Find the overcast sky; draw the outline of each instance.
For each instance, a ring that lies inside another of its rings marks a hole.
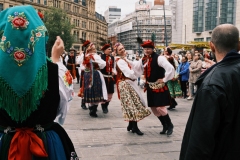
[[[139,2],[139,0],[96,0],[96,11],[104,16],[104,12],[106,11],[109,6],[116,6],[121,9],[122,16],[123,16],[134,11],[135,7],[135,2]],[[146,1],[151,1],[152,3],[153,4],[154,4],[154,0],[148,0]],[[169,0],[165,0],[166,2],[167,5],[169,1]]]

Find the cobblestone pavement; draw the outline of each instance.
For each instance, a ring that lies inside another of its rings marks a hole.
[[[172,111],[168,111],[174,125],[174,131],[171,137],[167,137],[166,135],[160,135],[159,133],[162,129],[162,127],[159,120],[152,114],[138,123],[139,128],[144,134],[143,136],[139,136],[130,132],[127,132],[126,128],[128,123],[123,120],[120,102],[117,96],[115,92],[113,98],[109,106],[109,114],[103,114],[100,104],[98,107],[98,118],[90,118],[88,110],[84,110],[80,107],[81,103],[81,99],[75,96],[71,103],[71,105],[64,126],[63,125],[73,142],[80,159],[85,160],[175,160],[179,159],[179,152],[185,127],[191,108],[192,102],[185,99],[177,99],[178,105],[176,109]],[[80,86],[74,83],[74,90],[76,96]]]

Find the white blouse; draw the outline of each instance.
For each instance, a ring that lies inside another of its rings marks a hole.
[[[69,83],[65,80],[66,76],[66,73],[69,72],[65,66],[64,66],[62,62],[57,62],[58,68],[59,84],[59,88],[60,100],[59,107],[57,113],[57,115],[55,121],[62,125],[63,125],[64,122],[66,117],[67,112],[69,107],[69,103],[72,99],[74,94],[73,88],[73,84],[67,84]],[[68,74],[68,76],[71,76],[71,74]]]
[[[167,57],[161,56],[159,56],[158,59],[158,64],[159,66],[164,68],[165,70],[165,77],[163,79],[164,82],[166,82],[173,79],[175,74],[175,70],[174,68],[169,62],[166,58]]]
[[[133,80],[135,80],[139,77],[134,71],[134,69],[139,69],[136,67],[134,68],[134,63],[129,63],[132,68],[131,70],[128,65],[128,64],[125,60],[121,59],[119,59],[116,63],[119,68],[125,76]],[[118,58],[117,56],[116,58]]]
[[[92,54],[94,58],[94,60],[91,60],[96,63],[97,63],[100,69],[102,69],[106,66],[106,62],[102,59],[101,58],[98,54],[94,53],[95,54]],[[83,60],[81,64],[80,67],[81,70],[85,70],[85,66],[82,64],[83,62]],[[89,56],[89,54],[88,54],[84,56]]]

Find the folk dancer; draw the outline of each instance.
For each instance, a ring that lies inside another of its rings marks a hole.
[[[165,134],[167,130],[167,133],[168,136],[172,134],[173,130],[173,125],[167,111],[166,106],[170,105],[171,98],[166,82],[170,80],[174,77],[174,68],[167,60],[164,56],[160,56],[155,52],[154,51],[154,43],[149,40],[140,45],[144,48],[144,54],[145,54],[142,60],[142,63],[146,65],[144,68],[144,74],[146,79],[145,90],[147,93],[148,106],[152,108],[151,109],[155,116],[157,116],[163,126],[163,130],[159,133],[161,134]]]
[[[180,97],[182,94],[181,87],[178,80],[179,74],[178,76],[177,69],[179,64],[178,63],[176,59],[172,56],[172,52],[171,48],[168,47],[164,49],[164,55],[170,63],[174,68],[175,72],[173,73],[175,73],[173,79],[168,81],[167,84],[168,88],[170,92],[171,97],[171,101],[170,106],[166,109],[170,110],[174,109],[178,105],[175,99],[176,97]]]
[[[81,66],[83,62],[85,53],[86,53],[86,49],[88,48],[86,48],[91,42],[87,40],[87,42],[86,40],[83,44],[84,50],[80,57],[79,59],[78,57],[78,63],[80,64],[80,68],[79,66],[78,70],[80,78],[80,87],[81,89],[83,82],[82,84],[83,79],[84,75],[83,77],[84,73],[84,70],[81,69]],[[83,96],[82,98],[81,105],[82,109],[87,110],[88,110],[87,106],[86,105],[83,101]]]
[[[103,75],[100,71],[100,69],[102,69],[106,66],[106,62],[102,60],[100,56],[96,54],[96,49],[94,44],[90,42],[86,47],[86,51],[84,57],[83,63],[81,65],[81,70],[84,70],[83,78],[82,83],[79,94],[78,95],[83,98],[83,103],[88,103],[90,104],[89,109],[90,110],[89,115],[92,117],[98,117],[97,113],[96,115],[98,104],[102,102],[103,102],[108,99],[107,97],[107,93],[106,86]]]
[[[73,90],[68,86],[72,85],[72,78],[69,72],[60,61],[60,56],[63,52],[64,46],[62,39],[58,36],[53,46],[51,55],[52,63],[46,56],[46,45],[48,37],[47,30],[43,22],[37,14],[34,7],[24,5],[8,8],[0,13],[0,39],[2,40],[0,44],[0,68],[0,80],[1,88],[0,95],[1,99],[0,104],[0,160],[26,160],[47,159],[55,160],[59,159],[63,160],[78,159],[72,142],[64,129],[59,124],[54,122],[56,115],[62,114],[63,109],[70,98]]]
[[[131,62],[126,60],[124,46],[120,43],[116,43],[114,47],[116,51],[116,61],[117,79],[117,83],[118,98],[120,99],[122,107],[123,116],[124,120],[129,122],[127,129],[127,131],[132,131],[132,133],[136,133],[139,135],[143,135],[144,133],[139,130],[137,123],[144,118],[150,115],[151,113],[146,107],[146,105],[142,95],[141,94],[138,86],[137,85],[136,81],[139,76],[142,75],[143,70],[142,63],[141,61],[136,61],[136,63]]]
[[[79,70],[80,66],[81,58],[80,51],[77,51],[76,57],[75,60],[76,65],[75,66],[76,72],[77,84],[79,84],[80,78]]]
[[[104,113],[108,113],[108,106],[110,101],[111,101],[114,91],[114,80],[113,76],[116,74],[114,74],[115,70],[114,67],[114,63],[115,61],[113,56],[111,56],[112,50],[111,45],[109,44],[105,44],[102,48],[101,50],[105,53],[101,55],[101,57],[106,63],[106,68],[105,66],[102,70],[101,68],[101,73],[102,73],[106,84],[108,96],[108,100],[104,103],[101,104],[103,112]]]
[[[77,51],[73,48],[70,48],[69,50],[69,54],[70,55],[66,56],[65,60],[67,67],[67,68],[70,72],[74,80],[76,77],[76,58],[75,51]]]

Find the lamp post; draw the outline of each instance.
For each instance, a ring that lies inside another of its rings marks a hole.
[[[166,48],[168,45],[168,40],[167,36],[166,23],[165,9],[165,2],[163,5],[164,16],[164,20],[165,32],[165,38]]]
[[[138,26],[139,28],[138,23],[137,15],[136,14],[136,18],[137,28],[137,35],[139,39],[140,37],[139,33],[139,29]],[[138,51],[140,55],[140,43],[138,43]]]

